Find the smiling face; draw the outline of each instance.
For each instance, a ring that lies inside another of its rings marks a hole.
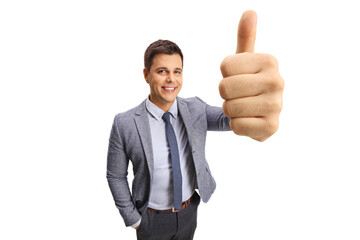
[[[143,71],[145,80],[149,84],[150,88],[150,101],[160,108],[166,112],[168,111],[175,100],[182,86],[182,62],[181,58],[179,54],[158,54],[153,58],[149,73],[145,67]]]

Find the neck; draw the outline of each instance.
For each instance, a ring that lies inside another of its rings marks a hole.
[[[171,102],[163,102],[157,101],[152,98],[151,97],[150,95],[149,99],[152,103],[165,112],[168,112],[171,107],[173,104],[175,100]]]

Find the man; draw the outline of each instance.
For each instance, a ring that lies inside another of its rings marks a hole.
[[[246,11],[239,22],[237,54],[226,57],[220,66],[224,78],[219,85],[220,94],[225,100],[222,108],[210,106],[198,98],[183,99],[177,96],[182,86],[183,55],[179,47],[173,42],[162,40],[152,43],[145,52],[144,78],[150,87],[150,96],[137,107],[115,116],[109,143],[107,177],[116,205],[127,226],[137,228],[137,239],[193,239],[197,221],[197,208],[201,198],[204,203],[208,201],[215,189],[215,183],[205,157],[206,130],[228,131],[233,130],[236,134],[248,136],[259,141],[263,141],[272,135],[278,128],[278,120],[282,105],[283,81],[279,74],[276,59],[269,55],[253,53],[256,31],[256,12]],[[132,161],[134,176],[131,192],[127,179],[128,161]],[[198,188],[199,194],[194,190]]]

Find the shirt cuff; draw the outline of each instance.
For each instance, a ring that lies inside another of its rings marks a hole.
[[[138,225],[139,227],[140,222],[141,224],[141,218],[139,221],[132,225],[130,226],[135,229]]]

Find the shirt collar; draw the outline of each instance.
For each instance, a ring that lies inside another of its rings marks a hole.
[[[165,112],[150,101],[149,96],[146,100],[146,107],[148,111],[154,118],[158,120],[162,120],[162,116]],[[168,112],[170,112],[175,119],[176,119],[178,114],[177,99],[175,99],[174,103],[173,103]]]

